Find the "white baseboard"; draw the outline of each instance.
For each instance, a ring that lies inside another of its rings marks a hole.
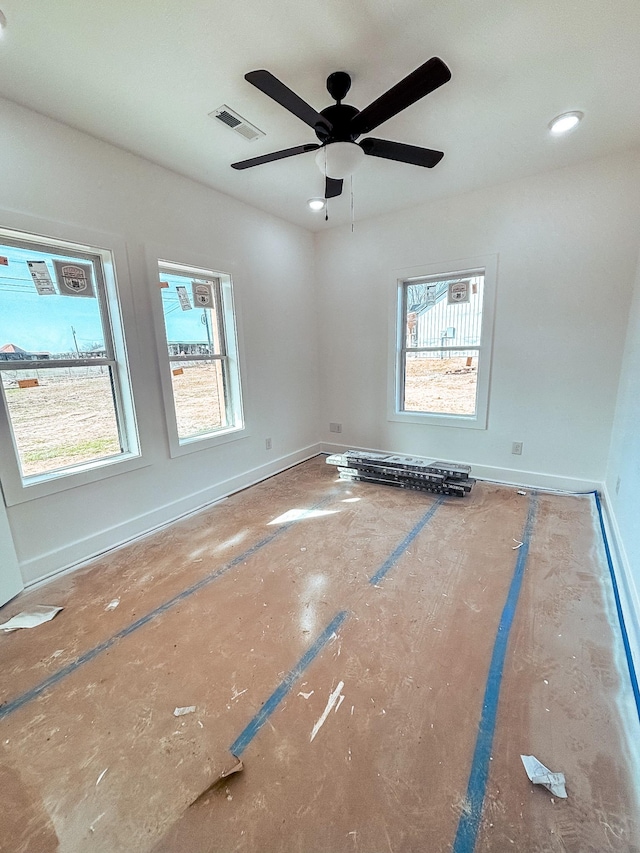
[[[239,491],[264,480],[321,453],[321,444],[313,444],[201,490],[130,519],[124,523],[106,528],[96,534],[66,544],[61,548],[40,555],[22,563],[20,567],[26,588],[31,588],[59,575],[76,569],[106,552],[149,534],[188,515],[201,510]]]
[[[613,509],[606,485],[602,485],[600,492],[604,523],[612,560],[632,658],[637,677],[640,677],[640,591],[635,583],[631,567]]]
[[[538,488],[546,490],[576,493],[590,492],[601,488],[601,482],[593,480],[587,480],[529,471],[488,466],[475,464],[466,460],[454,460],[447,461],[461,461],[471,466],[473,477],[484,480],[507,485],[514,485],[528,489]],[[371,448],[350,446],[323,442],[320,446],[321,452],[330,453],[342,453],[349,449],[373,452],[391,452]]]

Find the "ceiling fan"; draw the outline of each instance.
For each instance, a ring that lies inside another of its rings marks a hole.
[[[231,164],[232,168],[240,170],[315,150],[317,163],[325,176],[325,199],[341,195],[344,178],[353,171],[363,154],[430,168],[434,167],[444,156],[443,152],[392,141],[369,137],[357,142],[358,137],[372,130],[450,80],[451,74],[445,62],[434,56],[362,110],[342,102],[351,86],[351,77],[344,71],[333,72],[327,79],[327,90],[336,103],[318,112],[267,70],[258,70],[247,73],[245,79],[268,96],[313,128],[319,143],[308,143]]]

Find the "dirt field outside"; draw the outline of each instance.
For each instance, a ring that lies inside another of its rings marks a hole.
[[[177,419],[178,435],[183,438],[209,432],[224,425],[224,392],[222,368],[220,360],[212,363],[172,363],[172,380]]]
[[[13,428],[14,438],[18,446],[23,476],[29,476],[120,453],[120,445],[113,407],[111,385],[108,368],[88,368],[84,375],[71,377],[62,375],[62,371],[37,371],[3,372],[3,383]],[[35,377],[39,384],[35,387],[19,388],[16,381]]]
[[[441,414],[474,415],[476,406],[477,366],[477,357],[464,357],[447,358],[408,358],[406,366],[405,387],[405,410],[415,412],[428,412]]]

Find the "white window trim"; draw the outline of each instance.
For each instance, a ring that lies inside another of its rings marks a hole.
[[[216,263],[211,257],[182,249],[173,250],[165,244],[147,244],[145,248],[151,293],[151,301],[157,349],[169,450],[171,458],[208,449],[249,437],[250,433],[246,421],[246,408],[243,397],[243,352],[241,348],[242,334],[242,321],[234,290],[235,275],[232,266]],[[223,318],[230,371],[234,371],[237,378],[237,392],[231,396],[236,425],[202,435],[179,439],[171,378],[170,358],[167,352],[167,341],[158,270],[159,263],[164,263],[173,267],[206,271],[221,280]]]
[[[498,255],[494,254],[394,270],[392,274],[397,286],[390,289],[392,297],[389,308],[390,323],[389,323],[387,416],[389,421],[405,423],[487,430],[492,359],[495,304],[497,284]],[[470,270],[484,270],[484,290],[477,390],[477,405],[475,415],[471,416],[400,411],[402,372],[401,357],[404,337],[403,308],[403,286],[408,280],[436,276],[448,276],[459,273],[465,273]]]
[[[0,393],[0,478],[5,504],[11,506],[24,503],[144,467],[150,464],[143,458],[133,402],[135,393],[133,379],[137,369],[139,356],[135,347],[131,347],[129,342],[137,339],[131,293],[126,244],[120,235],[91,230],[72,224],[46,220],[2,209],[0,213],[0,227],[27,235],[36,235],[51,245],[72,243],[94,255],[101,250],[110,253],[113,262],[103,259],[106,296],[109,303],[109,316],[113,331],[114,349],[120,372],[120,384],[122,415],[129,440],[130,450],[115,457],[91,461],[57,471],[49,472],[23,480],[14,448],[12,432],[2,393]]]

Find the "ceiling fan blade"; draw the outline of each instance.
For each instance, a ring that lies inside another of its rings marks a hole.
[[[242,170],[266,163],[282,159],[317,149],[321,147],[319,144],[312,144],[310,143],[269,153],[264,155],[230,164],[233,169]]]
[[[333,125],[324,117],[267,70],[255,70],[245,74],[245,79],[268,96],[313,128],[320,125],[330,131]]]
[[[358,143],[367,155],[393,160],[410,164],[431,168],[438,164],[444,156],[443,152],[396,142],[369,137]]]
[[[369,132],[451,79],[451,72],[443,61],[437,57],[433,57],[406,77],[369,105],[353,118],[350,127],[353,132],[360,134]]]
[[[341,195],[343,187],[343,179],[335,179],[327,176],[325,184],[325,199],[333,198]]]

